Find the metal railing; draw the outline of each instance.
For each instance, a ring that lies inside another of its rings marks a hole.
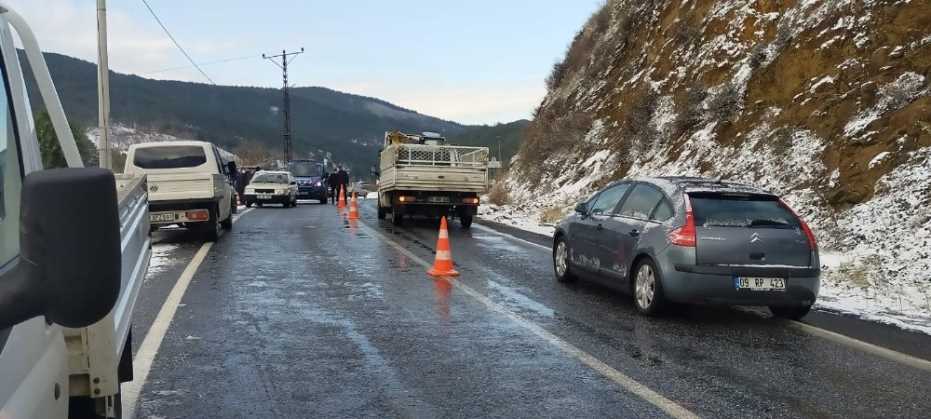
[[[423,145],[396,145],[397,151],[393,153],[394,161],[385,162],[389,166],[421,166],[454,167],[481,169],[487,168],[489,149],[484,147],[445,146]]]

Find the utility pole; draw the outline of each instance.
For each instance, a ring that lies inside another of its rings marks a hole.
[[[108,58],[107,35],[106,0],[97,0],[98,40],[98,118],[100,134],[98,139],[99,165],[101,168],[112,169],[110,138],[109,133],[109,115],[110,111],[109,94]]]
[[[304,52],[303,46],[299,51],[290,53],[283,49],[280,54],[269,56],[262,54],[263,58],[268,60],[277,66],[282,70],[283,82],[282,93],[283,91],[283,133],[284,163],[286,164],[291,160],[292,154],[291,124],[290,115],[290,103],[288,73],[288,65],[298,55]],[[281,59],[280,63],[275,60]]]

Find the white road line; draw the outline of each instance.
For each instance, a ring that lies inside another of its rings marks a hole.
[[[851,337],[801,322],[789,322],[790,326],[796,329],[831,341],[846,346],[915,368],[927,371],[931,371],[931,361],[926,360],[862,341]],[[474,224],[473,227],[477,227],[482,230],[519,241],[548,251],[552,251],[548,247],[502,232],[490,227]],[[746,311],[748,312],[757,315],[752,311]]]
[[[875,355],[885,359],[900,363],[914,368],[926,371],[931,372],[931,362],[889,349],[865,342],[837,333],[823,329],[804,323],[796,321],[787,322],[790,327],[821,338]]]
[[[477,224],[473,224],[473,227],[477,227],[479,229],[484,231],[489,232],[528,244],[547,251],[553,251],[550,247],[545,246],[510,234],[499,231],[493,228]]]
[[[519,325],[596,371],[625,389],[655,406],[673,418],[698,418],[697,415],[638,382],[584,351],[554,335],[538,325],[499,305],[460,281],[454,280],[448,280],[450,284],[476,299],[490,310],[507,317]],[[362,228],[367,229],[372,236],[380,239],[425,268],[429,268],[431,264],[408,250],[393,240],[365,224],[359,223]]]
[[[133,363],[133,381],[123,384],[121,388],[122,398],[123,419],[133,419],[141,390],[146,381],[157,353],[182,299],[196,272],[214,244],[213,242],[205,242],[197,251],[178,279],[162,306],[156,318],[147,332],[145,337],[136,354]],[[233,216],[233,224],[253,209],[249,208]]]

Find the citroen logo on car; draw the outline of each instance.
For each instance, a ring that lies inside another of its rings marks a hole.
[[[761,241],[761,239],[758,233],[753,233],[750,238],[750,243],[756,243],[760,241]]]
[[[157,192],[158,190],[158,186],[156,185],[151,185],[150,187],[150,191],[153,192]]]

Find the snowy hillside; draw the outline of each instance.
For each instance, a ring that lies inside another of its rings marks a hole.
[[[190,140],[185,138],[180,138],[172,135],[149,130],[133,128],[122,124],[117,123],[110,126],[110,140],[113,148],[125,153],[131,145],[144,143],[169,141]],[[86,135],[89,140],[97,146],[100,135],[100,128],[88,129]]]
[[[819,304],[826,308],[852,312],[931,333],[931,115],[931,7],[923,1],[762,1],[740,0],[658,1],[610,0],[577,35],[564,61],[556,65],[548,83],[549,93],[537,111],[505,185],[511,204],[486,209],[484,217],[540,231],[581,200],[610,181],[626,177],[668,175],[702,175],[752,183],[780,194],[815,228],[828,264]]]

